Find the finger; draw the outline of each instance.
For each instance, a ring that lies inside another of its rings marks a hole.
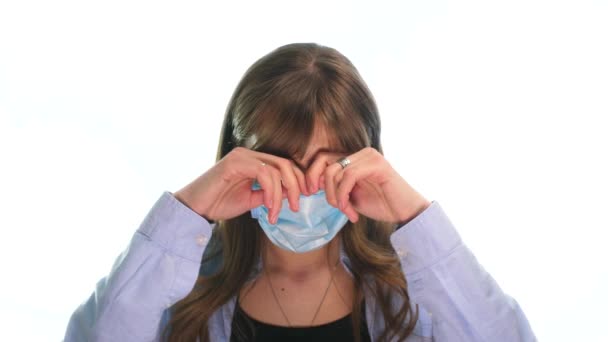
[[[315,194],[319,188],[318,183],[318,179],[325,167],[325,161],[321,160],[322,157],[318,156],[312,163],[308,168],[305,175],[306,180],[308,189],[310,194]]]
[[[300,192],[307,196],[311,195],[310,194],[306,182],[305,175],[297,166],[293,165],[292,166],[293,170],[300,188]]]
[[[338,204],[336,196],[336,186],[335,177],[337,173],[341,170],[341,165],[334,163],[330,165],[325,169],[324,177],[325,183],[325,190],[324,188],[326,194],[327,200],[331,205],[337,208]]]
[[[287,191],[287,195],[289,206],[292,211],[299,211],[299,200],[301,192],[301,181],[299,180],[293,165],[292,162],[286,159],[281,159],[276,166],[279,168],[280,174],[282,181],[282,185]],[[303,181],[303,174],[302,179]]]
[[[254,190],[251,195],[249,208],[251,209],[259,207],[259,206],[264,204],[264,195],[265,191],[263,190]],[[282,192],[282,199],[288,198],[287,197],[287,192],[283,187]]]
[[[341,209],[342,212],[348,217],[351,222],[355,223],[358,221],[359,215],[356,211],[352,206],[350,202],[347,202],[344,209]]]
[[[282,193],[281,174],[278,170],[270,166],[272,168],[271,175],[272,173],[273,191],[273,207],[271,211],[270,219],[272,224],[276,224],[278,217],[280,211],[282,206]]]
[[[338,200],[338,208],[348,217],[351,222],[356,223],[358,220],[359,215],[352,205],[350,201],[350,195],[353,190],[356,183],[348,190],[345,197],[341,192],[344,191],[344,186],[342,186],[342,182],[344,178],[345,169],[339,171],[334,178],[336,184],[336,196]],[[343,190],[337,190],[341,188]]]
[[[336,194],[337,200],[339,204],[340,209],[345,209],[349,202],[349,195],[352,191],[358,180],[365,177],[364,169],[360,165],[362,164],[357,164],[353,165],[351,164],[347,166],[347,167],[340,171],[336,178],[340,180],[336,190]]]
[[[255,161],[259,163],[257,167],[258,169],[256,175],[256,179],[260,185],[263,191],[264,203],[265,206],[270,209],[273,207],[273,183],[272,176],[268,170],[268,165],[263,164],[257,160]]]
[[[352,188],[346,196],[346,200],[338,195],[338,190],[340,187],[344,174],[343,170],[340,170],[334,178],[336,186],[336,197],[338,200],[338,208],[348,217],[351,222],[356,223],[358,220],[359,214],[354,208],[350,200],[350,193],[352,192]],[[354,190],[354,185],[353,188]]]
[[[320,177],[324,172],[326,165],[327,167],[327,162],[329,155],[325,153],[322,153],[317,155],[317,156],[310,166],[308,168],[306,174],[306,178],[309,189],[309,191],[313,194],[318,192],[320,188],[319,181]]]
[[[318,155],[312,163],[307,170],[306,175],[306,179],[310,192],[314,194],[320,189],[320,178],[324,173],[325,168],[332,162],[338,158],[339,158],[339,154],[333,153],[323,152]]]
[[[295,172],[292,162],[286,159],[277,157],[275,166],[279,169],[282,182],[282,186],[286,187],[289,206],[292,211],[299,211],[299,199],[301,192],[299,181]]]
[[[290,160],[265,153],[253,151],[257,157],[279,170],[280,174],[280,179],[282,179],[282,186],[285,186],[288,192],[288,197],[289,205],[292,211],[299,211],[299,199],[301,192],[299,181],[294,171],[294,165]]]

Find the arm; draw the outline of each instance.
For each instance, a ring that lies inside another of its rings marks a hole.
[[[207,220],[200,216],[176,199],[171,192],[165,191],[154,205],[134,234],[126,250],[118,256],[108,276],[100,280],[91,296],[75,310],[69,321],[65,337],[65,342],[78,341],[145,341],[158,340],[161,320],[164,310],[187,295],[194,285],[199,273],[201,259],[208,240],[211,236],[213,226]]]
[[[433,201],[429,206],[392,234],[391,242],[400,257],[402,266],[408,282],[408,289],[413,301],[419,303],[432,313],[433,320],[433,337],[437,341],[537,341],[525,315],[515,299],[504,293],[495,281],[478,262],[468,247],[464,245],[457,231],[437,201]]]

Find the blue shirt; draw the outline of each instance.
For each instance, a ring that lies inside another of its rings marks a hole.
[[[98,282],[94,291],[72,314],[67,327],[65,341],[160,341],[160,333],[168,319],[168,308],[188,294],[192,289],[201,269],[201,259],[211,236],[214,225],[176,199],[171,192],[165,191],[155,203],[133,236],[126,250],[118,256],[109,274]],[[414,332],[406,341],[410,342],[419,341],[537,341],[525,315],[515,299],[504,293],[495,281],[476,260],[437,201],[432,201],[431,205],[391,235],[391,242],[400,259],[407,281],[412,307],[418,303],[419,317]],[[231,326],[237,294],[215,312],[209,320],[210,341],[228,341],[231,335]],[[382,315],[371,293],[364,291],[366,320],[372,341],[377,339],[385,326]],[[342,249],[341,261],[347,270],[351,268],[348,258]],[[261,270],[259,262],[252,276]]]

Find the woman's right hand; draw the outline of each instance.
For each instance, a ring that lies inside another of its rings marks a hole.
[[[269,221],[275,224],[281,207],[283,198],[287,197],[292,211],[299,211],[299,194],[309,195],[304,174],[293,161],[265,153],[255,151],[242,147],[236,147],[225,156],[206,172],[178,191],[173,194],[176,198],[203,217],[211,221],[230,219],[263,204],[269,209]],[[254,179],[261,185],[261,190],[252,190]]]

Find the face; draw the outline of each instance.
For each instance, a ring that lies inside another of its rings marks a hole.
[[[330,205],[325,201],[319,201],[319,196],[311,198],[300,198],[301,207],[302,211],[293,209],[291,201],[283,202],[282,221],[276,216],[272,217],[271,210],[267,208],[252,213],[258,218],[266,214],[268,218],[260,220],[260,225],[265,231],[268,238],[277,246],[290,251],[300,253],[310,252],[323,246],[333,239],[349,219]],[[299,158],[289,158],[300,170],[294,169],[301,193],[307,196],[314,194],[319,190],[324,188],[322,181],[324,168],[336,158],[334,141],[325,130],[316,128],[303,156]],[[318,235],[321,230],[327,231],[322,236]],[[288,182],[289,189],[293,190],[292,183]],[[271,226],[277,223],[279,228]],[[289,206],[291,213],[285,208]],[[285,228],[281,228],[281,224],[285,224]],[[298,231],[294,232],[297,227]]]

